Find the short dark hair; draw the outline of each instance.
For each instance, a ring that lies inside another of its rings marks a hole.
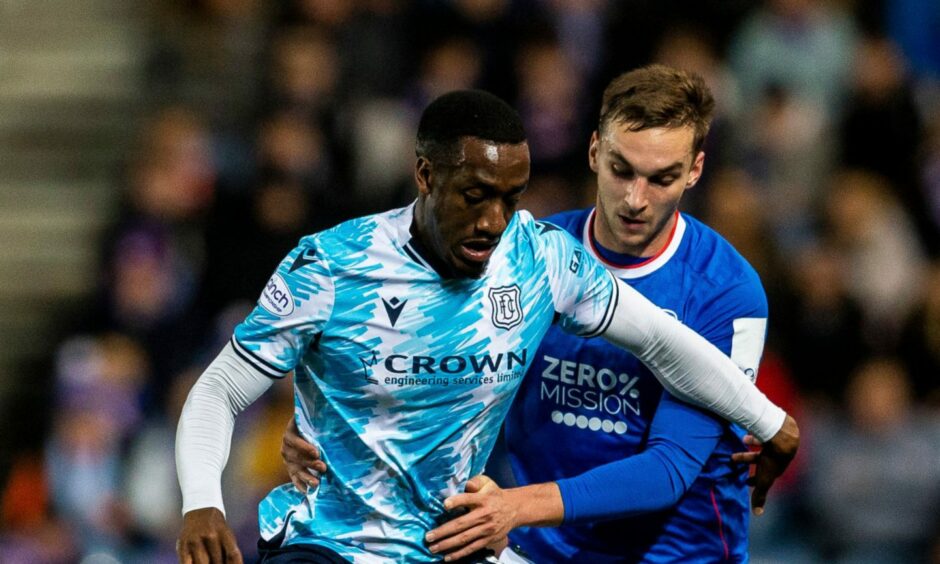
[[[518,144],[527,140],[519,113],[502,99],[490,93],[480,90],[462,90],[448,93],[437,98],[424,110],[419,123],[416,144],[416,156],[425,157],[435,162],[453,158],[457,143],[463,137],[473,137],[501,144]]]
[[[604,91],[599,123],[599,132],[612,122],[628,125],[631,132],[660,127],[672,128],[690,126],[694,129],[693,154],[697,154],[701,149],[709,129],[714,112],[715,104],[712,94],[702,78],[697,74],[659,64],[654,64],[630,71],[614,78]]]

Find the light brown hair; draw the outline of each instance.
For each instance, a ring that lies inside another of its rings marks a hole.
[[[658,127],[673,128],[690,126],[694,129],[693,156],[701,150],[712,120],[715,104],[713,96],[702,78],[697,74],[658,64],[653,64],[624,73],[613,79],[604,91],[598,129],[602,131],[612,122],[627,125],[632,132]]]

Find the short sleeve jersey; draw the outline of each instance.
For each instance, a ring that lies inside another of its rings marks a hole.
[[[443,512],[443,499],[462,490],[469,477],[481,473],[512,399],[534,357],[535,349],[553,321],[574,334],[597,335],[609,325],[616,302],[616,280],[565,231],[536,221],[526,212],[515,213],[481,278],[444,278],[431,267],[422,248],[411,232],[414,205],[344,223],[305,239],[278,265],[250,316],[234,330],[233,345],[237,353],[259,370],[276,379],[294,371],[295,418],[303,436],[318,446],[330,470],[305,496],[287,483],[272,491],[258,506],[262,538],[287,544],[321,544],[356,562],[428,562],[441,560],[426,550],[423,538]]]

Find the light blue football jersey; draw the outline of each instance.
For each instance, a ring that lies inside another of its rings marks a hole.
[[[283,538],[282,544],[318,543],[356,562],[434,562],[442,559],[426,550],[423,538],[443,512],[443,499],[464,490],[467,479],[482,472],[510,403],[534,357],[535,349],[553,321],[574,334],[595,335],[607,328],[615,308],[617,291],[614,278],[565,231],[533,220],[527,212],[515,213],[481,278],[443,278],[429,265],[410,231],[415,204],[401,209],[354,220],[303,239],[276,269],[251,315],[237,327],[232,341],[237,354],[274,379],[294,370],[295,418],[303,436],[318,446],[329,469],[318,488],[302,494],[289,483],[276,488],[259,505],[260,534],[266,540]]]

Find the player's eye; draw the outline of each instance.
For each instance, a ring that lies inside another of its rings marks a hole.
[[[485,197],[481,194],[473,191],[465,192],[463,194],[465,201],[468,205],[475,205],[480,203],[484,201]]]
[[[632,168],[623,165],[619,163],[612,163],[611,168],[612,172],[617,176],[623,178],[632,178],[634,174]]]
[[[670,176],[665,177],[654,177],[650,178],[650,182],[653,184],[664,187],[672,185],[676,181],[676,177]]]

